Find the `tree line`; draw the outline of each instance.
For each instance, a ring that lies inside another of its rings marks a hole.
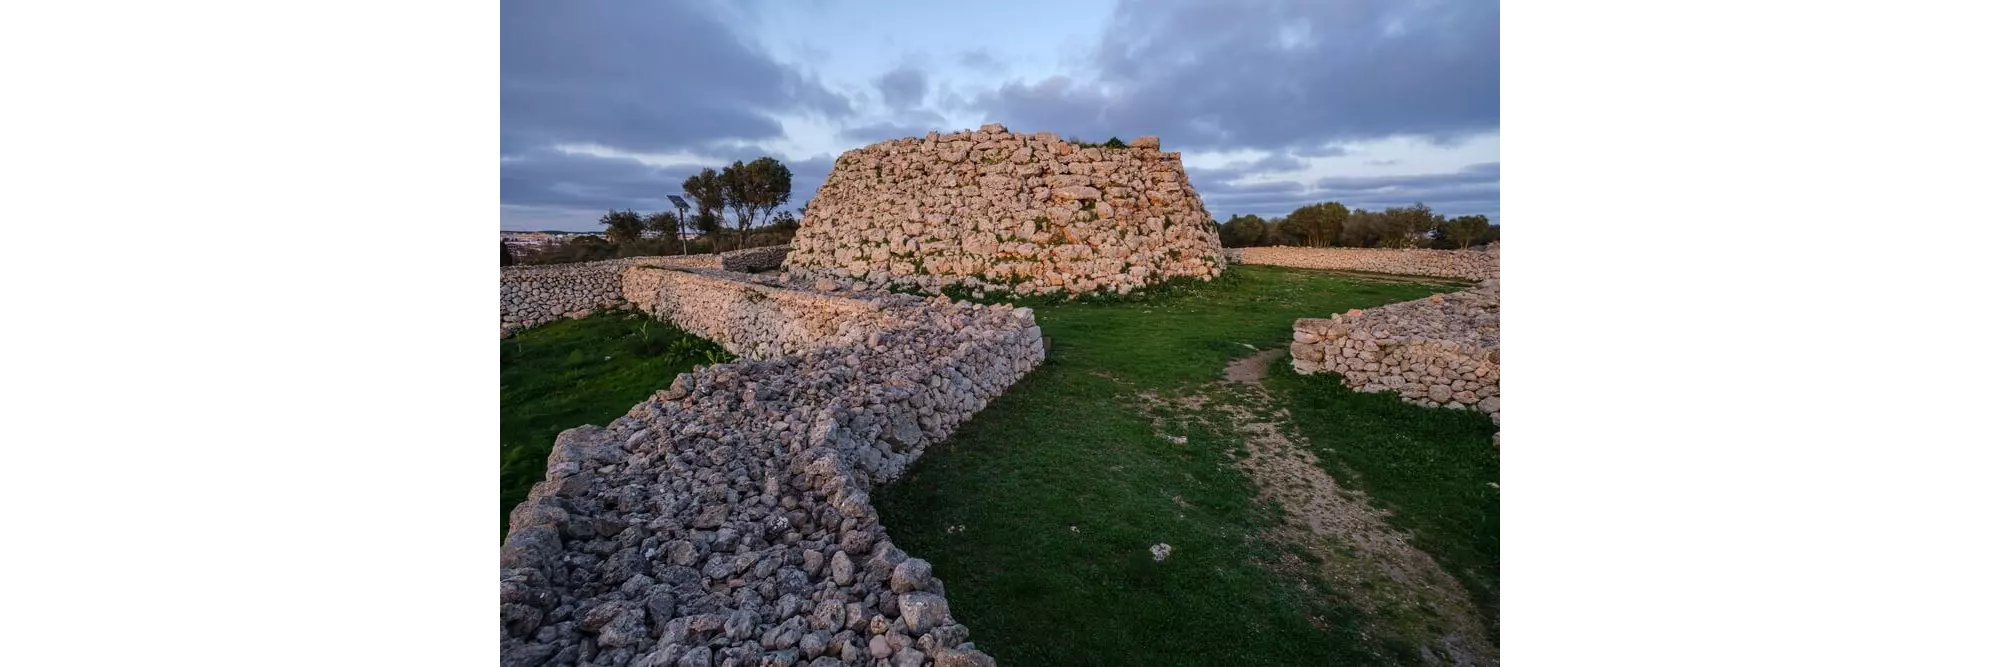
[[[767,155],[747,163],[740,160],[720,170],[706,168],[681,183],[693,212],[666,210],[642,214],[633,210],[610,210],[598,222],[605,227],[604,237],[579,236],[550,247],[515,255],[503,248],[503,264],[556,264],[638,256],[717,253],[730,250],[788,243],[800,224],[792,211],[802,216],[806,208],[779,210],[791,201],[792,173],[783,163]],[[693,239],[684,238],[685,231],[697,234]],[[734,220],[725,220],[724,213],[732,214]]]
[[[1268,220],[1256,215],[1233,215],[1220,226],[1224,247],[1275,246],[1463,249],[1499,240],[1499,228],[1483,215],[1459,216],[1447,219],[1420,202],[1407,207],[1389,207],[1379,211],[1352,209],[1338,202],[1324,202],[1303,206],[1284,217]]]

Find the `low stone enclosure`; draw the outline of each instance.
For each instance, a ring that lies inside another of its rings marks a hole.
[[[627,303],[622,283],[625,268],[645,265],[687,268],[724,269],[737,272],[773,271],[781,266],[788,251],[789,246],[769,246],[709,255],[650,256],[557,265],[502,267],[501,272],[501,334],[503,338],[517,331],[561,319],[582,317],[596,310],[621,306]]]
[[[1237,249],[1244,263],[1304,268],[1432,277],[1476,281],[1499,277],[1499,245],[1496,241],[1483,251],[1461,251],[1410,249],[1254,247]]]
[[[806,211],[785,266],[802,277],[861,280],[877,287],[897,285],[934,293],[949,285],[1020,294],[1127,292],[1177,277],[1208,280],[1224,269],[1218,228],[1188,180],[1177,153],[1161,152],[1158,137],[1139,137],[1128,148],[1086,147],[1064,141],[1053,133],[1013,134],[997,123],[978,130],[888,141],[843,153]]]
[[[915,459],[1044,361],[1044,342],[1031,310],[890,293],[864,278],[836,280],[814,271],[750,274],[785,260],[784,246],[719,255],[633,258],[559,266],[505,268],[501,280],[503,334],[604,308],[635,308],[721,345],[742,359],[689,372],[606,426],[573,428],[557,436],[544,478],[512,512],[501,554],[501,652],[503,665],[938,665],[994,665],[951,614],[943,586],[926,562],[894,547],[869,500],[870,491],[897,478]],[[1474,289],[1295,323],[1292,365],[1300,373],[1332,372],[1360,391],[1395,391],[1410,403],[1482,410],[1499,421],[1498,280],[1492,277]],[[1242,252],[1242,262],[1423,275],[1489,262],[1497,275],[1497,248],[1485,258],[1436,259],[1426,251],[1285,250],[1275,253]]]
[[[549,458],[547,476],[513,512],[501,556],[502,665],[704,665],[993,665],[954,619],[929,565],[892,545],[868,499],[870,490],[897,477],[911,462],[1043,360],[1042,336],[1030,310],[903,295],[835,295],[787,288],[774,276],[749,276],[649,257],[503,274],[503,293],[526,305],[512,309],[517,323],[588,303],[628,304],[720,344],[743,360],[689,372],[605,427],[579,427],[560,434]]]

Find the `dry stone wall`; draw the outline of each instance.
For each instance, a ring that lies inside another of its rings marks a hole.
[[[608,260],[596,262],[543,266],[502,267],[500,290],[502,335],[567,317],[580,317],[598,309],[623,305],[622,271],[630,260]]]
[[[780,245],[745,249],[720,254],[720,267],[729,271],[746,272],[758,272],[774,270],[781,267],[789,251],[789,245]]]
[[[1499,277],[1499,257],[1497,242],[1484,251],[1459,251],[1411,249],[1252,247],[1240,249],[1243,264],[1252,264],[1434,277],[1473,281]]]
[[[1433,407],[1478,409],[1498,422],[1500,407],[1500,306],[1498,279],[1490,279],[1474,289],[1336,315],[1326,319],[1297,319],[1291,349],[1294,370],[1302,374],[1326,372],[1341,374],[1345,385],[1360,391],[1395,391],[1406,401]]]
[[[778,246],[719,254],[638,257],[559,265],[503,267],[501,271],[501,337],[563,318],[580,318],[598,310],[629,305],[623,296],[622,279],[626,268],[636,266],[664,266],[686,268],[720,269],[733,262],[735,271],[757,271],[773,269],[782,261],[784,246]]]
[[[1161,152],[1157,137],[1141,137],[1124,149],[1085,147],[1063,141],[1053,133],[1014,134],[996,123],[978,130],[888,141],[844,153],[810,204],[785,265],[797,275],[863,280],[877,286],[914,286],[934,293],[948,284],[1025,294],[1126,292],[1177,277],[1211,279],[1224,269],[1218,229],[1185,175],[1178,153]]]
[[[672,385],[605,427],[580,427],[558,436],[545,478],[513,512],[501,559],[502,665],[512,665],[993,665],[956,620],[928,563],[893,546],[868,498],[873,487],[893,479],[922,453],[1042,361],[1041,335],[1030,310],[903,295],[838,295],[783,288],[773,278],[702,269],[630,266],[620,275],[621,298],[654,316],[716,341],[745,359],[680,375]]]

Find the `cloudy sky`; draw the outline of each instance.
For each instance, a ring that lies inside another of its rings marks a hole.
[[[1050,131],[1093,141],[1158,134],[1165,150],[1179,151],[1211,214],[1281,215],[1303,204],[1332,200],[1371,209],[1422,201],[1445,215],[1482,213],[1499,222],[1499,30],[1496,0],[1363,0],[1112,2],[1031,0],[962,4],[905,0],[685,0],[557,2],[502,0],[501,73],[501,229],[593,229],[605,209],[661,210],[684,178],[700,169],[771,154],[794,170],[794,207],[815,193],[839,153],[883,140],[1002,122],[1016,132]]]

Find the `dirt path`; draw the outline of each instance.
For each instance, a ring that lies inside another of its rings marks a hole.
[[[1427,664],[1467,666],[1498,665],[1498,649],[1487,636],[1475,606],[1460,583],[1444,571],[1430,555],[1410,545],[1406,535],[1387,524],[1387,512],[1372,505],[1361,491],[1341,487],[1319,464],[1313,452],[1294,441],[1300,437],[1291,426],[1288,412],[1276,406],[1262,384],[1269,366],[1285,349],[1266,350],[1229,364],[1223,381],[1205,387],[1203,391],[1176,401],[1178,408],[1194,414],[1210,408],[1229,420],[1225,426],[1242,435],[1248,453],[1236,462],[1257,481],[1261,499],[1277,501],[1285,510],[1285,523],[1272,537],[1304,546],[1321,560],[1317,565],[1296,561],[1279,566],[1289,574],[1310,575],[1314,570],[1371,617],[1370,633],[1393,637],[1417,645]]]

